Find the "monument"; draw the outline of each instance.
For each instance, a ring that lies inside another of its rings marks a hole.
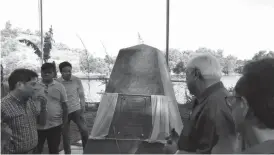
[[[164,54],[159,50],[153,47],[142,44],[120,50],[110,76],[105,92],[102,97],[97,113],[93,128],[90,134],[89,139],[84,151],[85,154],[142,154],[151,153],[156,154],[161,153],[166,142],[166,137],[169,136],[171,130],[174,129],[179,135],[183,127],[183,126],[169,73]]]

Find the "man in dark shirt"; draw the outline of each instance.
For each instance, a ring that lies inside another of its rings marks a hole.
[[[187,64],[186,77],[187,85],[190,92],[192,94],[196,97],[193,105],[193,109],[191,114],[189,120],[184,123],[184,127],[179,139],[178,144],[178,149],[177,153],[229,153],[233,152],[236,134],[234,122],[231,113],[231,111],[226,103],[225,97],[230,95],[229,93],[220,80],[221,78],[221,68],[219,63],[216,58],[209,54],[199,54],[191,59]],[[226,141],[229,139],[231,141]]]

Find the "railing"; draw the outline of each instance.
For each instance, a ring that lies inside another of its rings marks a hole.
[[[96,77],[93,77],[89,78],[79,78],[82,80],[91,80],[104,81],[106,82],[110,79],[108,78],[104,78]],[[184,80],[171,80],[171,82],[187,82]]]
[[[78,78],[81,80],[85,80],[90,81],[94,80],[99,81],[104,81],[106,85],[104,86],[108,86],[107,85],[109,78],[101,77],[92,77],[88,78]],[[187,81],[183,80],[171,80],[171,82],[181,82],[185,83]]]

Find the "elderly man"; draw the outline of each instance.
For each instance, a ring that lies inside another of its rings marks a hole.
[[[193,105],[193,109],[190,117],[188,121],[184,123],[184,128],[182,132],[178,141],[178,147],[179,151],[176,153],[201,153],[205,154],[209,153],[229,153],[233,152],[233,141],[236,135],[233,118],[232,119],[231,111],[226,103],[225,97],[229,95],[229,93],[220,80],[221,78],[221,68],[219,63],[217,59],[213,56],[209,54],[199,54],[195,56],[188,62],[186,72],[186,79],[188,88],[191,94],[195,95],[195,100]],[[228,139],[232,140],[229,142],[226,140]]]

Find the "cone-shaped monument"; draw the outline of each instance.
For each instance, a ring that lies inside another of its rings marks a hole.
[[[165,139],[173,128],[179,135],[183,127],[170,76],[163,52],[153,47],[142,44],[120,50],[108,82],[105,93],[102,97],[92,131],[89,137],[89,140],[84,152],[90,154],[116,154],[127,153],[131,154],[138,153],[151,153],[155,154],[160,153],[164,153],[163,148],[166,141]]]

